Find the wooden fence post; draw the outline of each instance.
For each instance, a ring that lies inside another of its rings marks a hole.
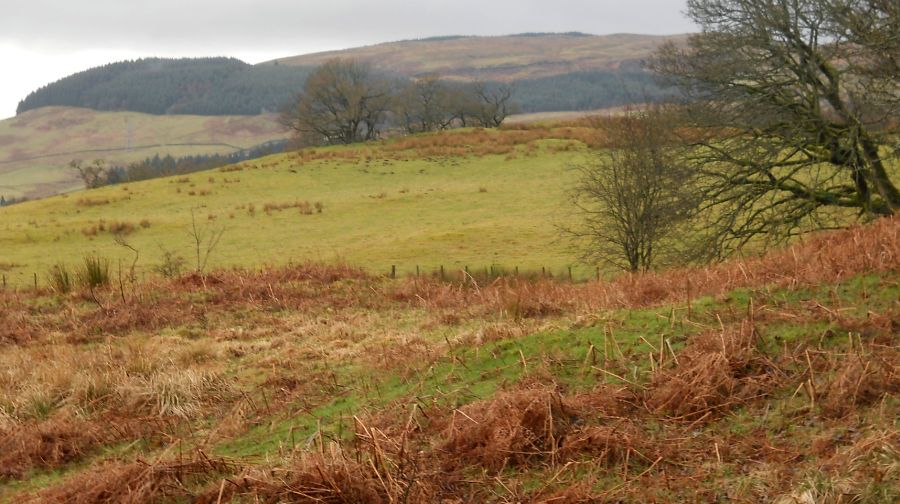
[[[36,291],[38,288],[38,279],[36,271],[33,275],[34,281],[34,287]]]
[[[444,266],[442,265],[440,265],[440,275],[441,281],[445,281],[445,273]]]
[[[391,273],[390,278],[396,278],[396,265],[392,265],[391,268]]]

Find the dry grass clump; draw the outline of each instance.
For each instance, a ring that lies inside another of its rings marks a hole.
[[[132,223],[123,221],[116,221],[108,222],[104,220],[100,220],[96,224],[82,228],[82,234],[91,237],[96,236],[101,233],[108,233],[114,235],[127,235],[136,231],[138,226]],[[145,218],[146,224],[145,226],[142,221],[141,227],[149,227],[149,222]]]
[[[453,412],[443,436],[446,440],[440,448],[445,454],[445,468],[455,468],[463,464],[476,464],[496,473],[511,465],[519,465],[556,456],[575,419],[571,410],[554,387],[534,386],[527,388],[496,393],[493,398],[473,403]]]
[[[62,484],[42,490],[31,500],[39,502],[64,502],[68,504],[141,504],[153,502],[174,502],[184,500],[189,501],[200,493],[194,488],[204,485],[220,474],[231,474],[237,470],[237,466],[228,460],[210,458],[199,451],[192,459],[149,463],[144,461],[128,462],[114,461],[105,463],[87,471],[79,473]]]
[[[147,378],[121,384],[116,390],[117,394],[126,405],[126,409],[133,414],[146,414],[164,417],[195,418],[204,411],[204,406],[226,401],[231,394],[231,387],[221,376],[215,373],[198,371],[193,369],[186,369],[172,372],[157,373]]]
[[[124,418],[150,416],[190,418],[230,396],[231,388],[214,367],[181,369],[184,358],[194,351],[191,345],[152,339],[110,342],[90,347],[63,344],[22,347],[0,354],[0,409],[11,423],[51,418],[59,412],[87,418],[109,412]]]
[[[324,206],[321,202],[310,203],[309,201],[296,201],[292,203],[265,203],[263,206],[263,210],[266,214],[270,214],[274,211],[282,211],[288,209],[298,209],[299,213],[303,215],[311,215],[314,213],[322,213]]]
[[[107,198],[80,198],[75,202],[77,206],[89,207],[107,205],[113,201]]]
[[[677,358],[678,362],[673,368],[661,368],[653,377],[647,400],[648,407],[658,413],[664,413],[684,419],[699,419],[733,407],[766,394],[778,384],[780,372],[775,366],[757,347],[758,334],[752,322],[746,320],[739,327],[693,336],[687,347]]]

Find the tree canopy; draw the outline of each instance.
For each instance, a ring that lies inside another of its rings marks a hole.
[[[760,236],[777,239],[837,224],[843,208],[865,219],[895,213],[900,207],[900,196],[889,166],[897,157],[896,122],[898,115],[898,3],[890,0],[689,0],[687,13],[703,30],[689,38],[686,48],[669,44],[659,51],[651,66],[684,91],[683,128],[690,146],[686,154],[697,168],[712,241],[720,250],[733,250]]]

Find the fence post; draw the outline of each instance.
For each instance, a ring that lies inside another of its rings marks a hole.
[[[440,275],[441,281],[445,281],[445,275],[444,266],[442,265],[440,265]]]
[[[419,277],[420,275],[420,269],[419,265],[416,265],[416,277]]]
[[[517,266],[515,266],[515,276],[518,277],[519,275],[519,267]]]
[[[570,282],[573,280],[572,267],[570,266],[568,266],[568,274]]]
[[[33,275],[34,281],[34,287],[36,291],[38,288],[38,279],[36,271]]]
[[[596,279],[599,283],[600,279],[600,267],[598,266],[596,266]]]
[[[7,286],[7,279],[5,274],[3,275],[2,276],[3,288],[5,289]]]
[[[546,269],[543,265],[542,268],[542,277],[546,277]]]
[[[390,277],[393,279],[394,278],[396,278],[396,265],[392,265],[391,268],[391,273]]]

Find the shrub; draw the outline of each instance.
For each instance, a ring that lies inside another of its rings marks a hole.
[[[170,250],[163,249],[162,254],[163,252],[162,262],[154,268],[154,271],[167,278],[179,277],[186,264],[186,260],[181,256]]]
[[[135,231],[135,227],[132,223],[126,222],[115,222],[115,221],[108,224],[108,229],[111,234],[116,234],[125,235],[130,234]]]

